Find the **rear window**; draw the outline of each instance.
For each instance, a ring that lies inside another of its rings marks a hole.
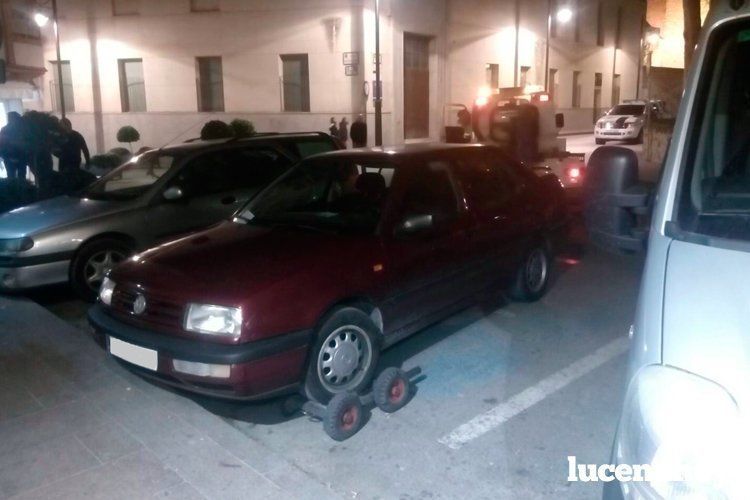
[[[296,139],[284,145],[291,150],[293,154],[301,159],[317,154],[332,151],[337,149],[332,140],[324,137],[312,137],[314,138]]]
[[[680,191],[678,209],[678,219],[681,230],[713,237],[750,241],[750,23],[743,21],[730,24],[718,30],[712,35],[695,103]]]

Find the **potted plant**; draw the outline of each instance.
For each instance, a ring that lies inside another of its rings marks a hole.
[[[140,135],[138,131],[133,126],[127,125],[120,128],[117,133],[116,137],[118,142],[123,143],[128,143],[132,154],[132,143],[140,141]]]

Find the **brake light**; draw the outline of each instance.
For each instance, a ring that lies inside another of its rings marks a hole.
[[[582,173],[580,168],[576,167],[573,167],[568,170],[568,176],[573,179],[577,179],[581,177]]]

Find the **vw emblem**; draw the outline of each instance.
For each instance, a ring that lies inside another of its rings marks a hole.
[[[138,294],[135,299],[133,305],[133,313],[137,315],[142,314],[145,310],[147,305],[145,296],[141,294]]]

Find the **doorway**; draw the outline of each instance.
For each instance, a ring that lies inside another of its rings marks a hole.
[[[430,88],[429,55],[430,37],[409,34],[404,34],[404,139],[429,138],[430,104]]]

